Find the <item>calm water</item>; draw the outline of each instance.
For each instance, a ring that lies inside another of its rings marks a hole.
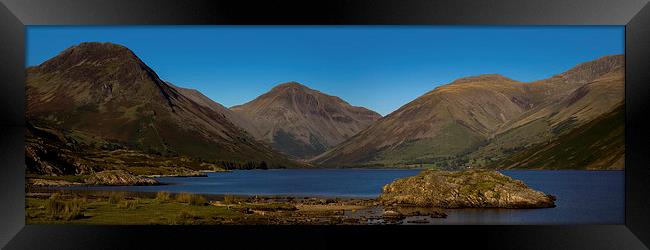
[[[624,224],[624,212],[625,208],[624,197],[624,171],[578,171],[572,170],[560,171],[512,170],[501,172],[507,175],[523,181],[530,187],[557,197],[555,208],[537,209],[465,209],[454,211],[448,211],[447,221],[431,221],[436,224]]]
[[[454,209],[445,211],[448,215],[448,219],[433,219],[429,222],[436,224],[624,224],[624,171],[584,171],[570,170],[564,171],[506,170],[501,173],[523,181],[532,188],[557,196],[556,208],[540,209]],[[208,177],[165,177],[156,179],[171,185],[155,186],[87,187],[83,189],[152,192],[162,191],[177,192],[189,192],[209,194],[268,195],[343,197],[354,197],[373,198],[378,196],[383,186],[398,178],[416,175],[420,170],[364,169],[319,169],[313,170],[294,169],[290,170],[249,170],[218,173],[208,173]]]

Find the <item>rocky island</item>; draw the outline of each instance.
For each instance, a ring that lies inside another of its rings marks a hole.
[[[158,185],[159,183],[157,180],[149,178],[138,176],[132,175],[125,171],[121,170],[107,170],[98,173],[84,180],[86,184],[95,185]]]
[[[386,185],[378,199],[381,204],[388,206],[394,205],[405,206],[447,208],[544,208],[555,207],[555,197],[530,188],[521,181],[512,178],[493,170],[446,171],[424,170],[416,176],[400,179]]]

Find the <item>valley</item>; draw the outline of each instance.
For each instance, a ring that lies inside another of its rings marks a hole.
[[[444,224],[545,223],[559,219],[566,223],[617,222],[623,217],[618,203],[600,204],[601,200],[622,198],[613,193],[623,185],[622,171],[625,167],[625,147],[624,56],[612,55],[585,62],[549,78],[531,82],[522,82],[497,74],[485,74],[460,78],[445,84],[438,85],[385,116],[299,82],[290,81],[279,83],[249,101],[228,108],[197,90],[163,80],[129,48],[113,43],[85,42],[69,48],[39,65],[27,68],[27,100],[25,148],[27,224],[151,224],[180,225],[265,224]]]
[[[197,90],[183,88],[161,79],[128,48],[110,43],[80,43],[39,65],[27,69],[27,117],[26,160],[28,174],[49,176],[90,175],[107,170],[123,170],[135,175],[163,175],[196,176],[200,170],[221,171],[236,169],[305,168],[340,168],[344,167],[460,169],[475,168],[506,169],[624,169],[624,57],[620,55],[607,56],[581,64],[547,79],[526,83],[495,74],[467,77],[439,86],[383,117],[372,110],[352,105],[338,97],[326,94],[297,82],[282,83],[249,102],[228,108],[212,100]]]

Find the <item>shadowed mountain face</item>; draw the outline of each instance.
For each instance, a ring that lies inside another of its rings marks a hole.
[[[575,131],[592,128],[591,133],[601,133],[592,136],[610,136],[608,132],[598,128],[608,127],[598,122],[616,123],[613,133],[622,136],[619,125],[624,125],[624,119],[613,119],[624,102],[624,59],[622,55],[614,55],[581,64],[563,73],[544,80],[528,83],[519,82],[499,75],[483,75],[459,79],[449,84],[441,86],[405,105],[336,147],[317,157],[312,161],[328,166],[349,166],[430,164],[441,167],[455,167],[470,166],[474,167],[561,168],[623,168],[624,142],[613,138],[607,150],[583,150],[598,145],[603,146],[603,140],[577,141],[587,135],[576,136]],[[559,156],[567,159],[542,159],[530,160],[532,148],[544,148],[551,151],[560,149],[549,145],[570,145],[574,147],[565,150],[572,152]],[[579,166],[561,165],[576,157],[582,159]],[[517,152],[522,153],[517,157],[511,158]]]
[[[130,50],[122,46],[109,43],[83,43],[68,49],[51,59],[38,66],[27,68],[27,117],[30,122],[40,127],[47,127],[71,134],[78,133],[99,138],[104,141],[116,142],[130,149],[135,149],[154,154],[179,154],[210,161],[230,161],[234,162],[263,161],[276,166],[285,166],[294,164],[283,156],[255,140],[247,133],[233,123],[233,113],[194,90],[180,88],[163,81]]]
[[[336,145],[360,131],[381,117],[378,113],[361,107],[352,106],[338,97],[327,95],[295,82],[291,82],[277,85],[272,90],[245,104],[233,107],[230,109],[246,120],[248,124],[253,124],[255,128],[245,128],[257,138],[270,144],[275,149],[300,159],[305,159],[315,156]]]

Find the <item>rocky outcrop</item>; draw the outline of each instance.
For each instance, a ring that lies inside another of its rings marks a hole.
[[[83,183],[73,182],[64,180],[50,179],[30,178],[27,181],[28,185],[39,187],[47,187],[66,186],[70,186],[83,185]]]
[[[85,184],[92,185],[156,185],[160,183],[154,179],[137,176],[132,175],[125,171],[121,170],[108,170],[99,172],[90,177],[85,179]]]
[[[384,205],[393,205],[446,208],[543,208],[554,207],[554,197],[532,189],[522,182],[492,170],[476,170],[452,172],[448,171],[425,170],[416,176],[399,179],[385,186],[378,200]]]

